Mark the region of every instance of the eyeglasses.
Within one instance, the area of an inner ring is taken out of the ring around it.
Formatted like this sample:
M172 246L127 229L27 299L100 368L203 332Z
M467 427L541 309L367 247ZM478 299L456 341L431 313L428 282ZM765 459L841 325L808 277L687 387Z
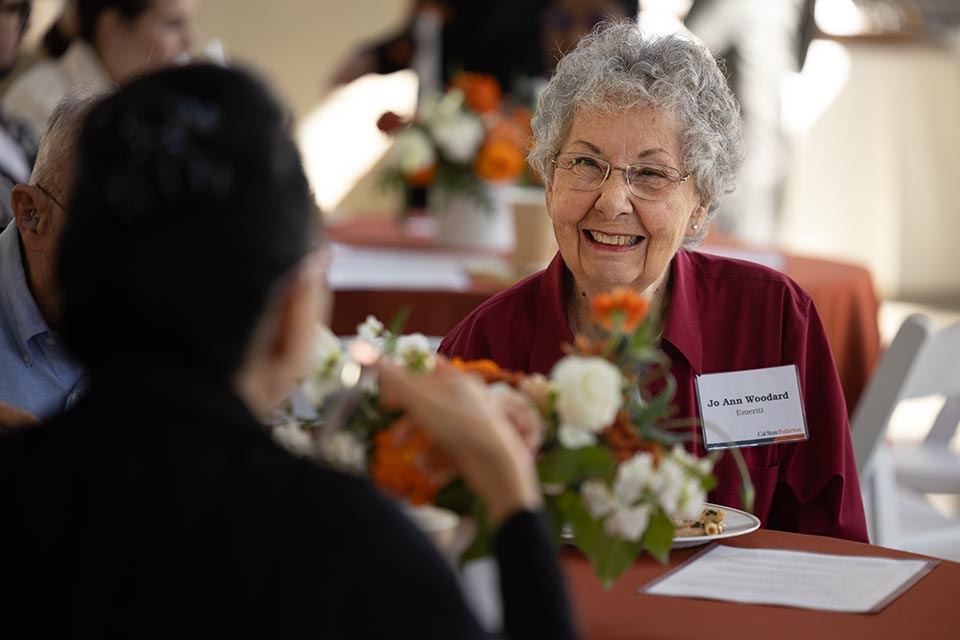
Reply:
M39 190L65 212L66 208L58 199L51 194L49 190L38 183L36 183L32 186L34 186Z
M0 20L11 20L16 19L18 26L22 29L26 25L31 13L31 2L25 1L15 2L7 4L0 4Z
M642 199L654 201L665 200L678 187L690 177L693 173L682 174L678 169L649 163L632 164L625 167L615 167L602 158L584 153L568 152L559 154L553 161L556 166L566 172L567 182L572 189L582 191L593 191L602 187L613 170L623 171L627 186L632 194Z

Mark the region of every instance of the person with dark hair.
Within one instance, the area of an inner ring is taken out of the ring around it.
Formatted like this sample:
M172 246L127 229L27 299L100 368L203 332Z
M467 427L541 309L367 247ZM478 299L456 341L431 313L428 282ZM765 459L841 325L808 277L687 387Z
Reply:
M77 35L77 11L76 0L65 0L64 6L58 18L51 24L41 40L42 46L41 55L45 55L58 58L64 54Z
M26 616L32 634L101 637L121 635L247 637L470 638L485 637L467 608L451 570L426 538L366 479L341 473L295 456L275 443L259 421L284 399L310 367L316 319L324 304L324 248L312 249L313 203L285 113L260 83L242 71L192 64L135 80L92 110L81 135L78 169L61 255L63 339L89 371L90 389L75 407L56 420L0 438L0 544L11 553L4 567L4 624ZM502 413L484 401L481 382L441 365L433 375L416 376L387 364L379 365L381 392L421 421L447 450L500 526L497 542L507 633L513 638L574 637L560 574L538 513L541 503L533 461Z
M470 0L417 0L412 3L409 19L401 31L377 42L367 44L354 51L333 76L335 84L345 83L367 73L388 73L412 67L421 75L421 82L434 86L463 70L485 73L494 76L507 93L524 95L530 81L551 74L558 58L603 19L634 17L637 12L637 0L527 0L521 3L510 0L490 0L481 3ZM424 47L436 49L424 61L420 56Z
M76 18L79 35L60 57L40 61L15 80L3 97L3 105L11 114L28 122L39 134L44 130L47 120L55 105L66 95L79 90L102 90L115 83L121 83L137 75L172 64L187 53L191 46L193 20L200 0L76 0Z

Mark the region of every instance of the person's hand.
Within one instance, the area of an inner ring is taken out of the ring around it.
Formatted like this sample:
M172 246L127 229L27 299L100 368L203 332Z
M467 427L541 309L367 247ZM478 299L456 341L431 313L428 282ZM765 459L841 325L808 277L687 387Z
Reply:
M381 396L386 405L402 409L433 435L436 442L452 457L467 483L482 499L495 522L500 523L516 511L536 508L542 503L532 455L505 415L499 402L492 401L487 388L479 378L462 372L438 357L437 370L432 374L417 374L383 361L378 364Z
M0 401L0 433L11 431L27 426L40 423L39 419L28 412Z

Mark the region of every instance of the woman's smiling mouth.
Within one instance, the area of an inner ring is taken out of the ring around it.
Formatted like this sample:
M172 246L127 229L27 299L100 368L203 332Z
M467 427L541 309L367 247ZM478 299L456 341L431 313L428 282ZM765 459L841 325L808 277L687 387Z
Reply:
M608 234L597 231L587 230L583 230L583 234L591 244L600 246L606 248L630 248L640 243L644 238L644 236L636 235L614 234Z

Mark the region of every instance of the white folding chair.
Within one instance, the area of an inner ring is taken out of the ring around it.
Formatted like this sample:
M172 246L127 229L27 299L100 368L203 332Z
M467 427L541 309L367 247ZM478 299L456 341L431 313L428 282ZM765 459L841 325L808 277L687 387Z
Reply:
M960 518L942 516L926 499L925 493L960 493L960 457L950 451L949 443L960 421L960 322L939 331L934 330L928 317L918 314L907 318L883 357L851 419L852 438L868 520L871 539L874 544L960 560ZM935 394L946 396L945 405L923 443L917 446L893 445L883 439L895 407L903 400Z

